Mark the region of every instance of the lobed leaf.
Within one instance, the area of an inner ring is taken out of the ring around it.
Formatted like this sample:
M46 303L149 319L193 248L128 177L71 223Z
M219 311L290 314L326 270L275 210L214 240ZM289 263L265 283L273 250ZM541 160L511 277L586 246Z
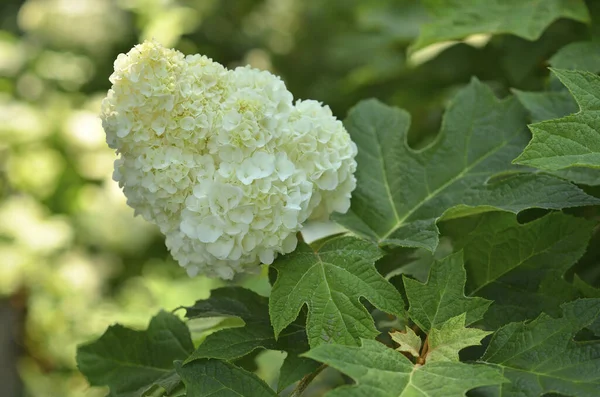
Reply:
M161 311L151 320L146 331L137 331L126 328L118 324L110 327L98 340L78 347L77 356L78 369L84 374L92 386L108 386L112 397L137 397L149 392L159 390L161 394L170 393L178 388L181 382L175 371L173 361L185 359L194 349L188 328L181 320L172 314Z
M206 359L217 359L231 361L244 357L258 349L278 350L288 352L281 370L278 386L280 390L301 379L304 375L313 371L319 365L312 360L297 356L309 349L305 329L301 324L295 323L291 324L276 338L270 322L268 310L268 300L252 291L239 287L223 287L211 291L211 295L208 299L197 301L192 307L186 307L186 316L190 318L222 316L234 316L242 318L246 324L242 327L225 329L209 335L203 342L184 362L184 366L197 360Z
M514 160L515 163L531 166L550 171L573 167L583 167L600 168L600 76L588 72L553 69L551 70L569 90L578 104L580 109L579 113L559 118L529 125L533 138L521 155Z
M321 345L309 351L306 356L324 363L351 377L356 381L356 385L350 386L343 386L327 393L325 397L357 397L361 396L378 397L430 397L463 396L471 389L485 385L498 385L506 381L498 370L488 366L455 362L436 362L423 365L414 365L402 354L378 342L371 340L362 340L362 346L346 346L334 344Z
M581 70L596 73L600 73L600 43L591 41L587 41L585 42L577 42L569 44L563 47L555 54L550 58L549 63L552 67L559 69L564 69Z
M277 395L266 383L253 373L244 370L228 362L211 359L203 359L184 365L180 362L176 363L177 372L181 378L186 387L186 397L207 397L211 396L228 397L272 397Z
M462 252L458 252L434 263L431 268L427 282L423 284L418 281L404 277L404 285L409 304L408 316L418 325L420 329L427 333L433 328L438 328L453 317L465 314L465 325L469 325L481 319L492 302L486 299L475 297L465 297L464 292L466 273L464 268Z
M563 317L555 318L542 314L531 322L511 323L501 328L494 334L482 360L491 367L500 369L505 377L511 380L511 384L488 387L480 391L480 395L504 397L521 396L540 396L550 393L557 393L568 396L587 397L596 397L600 388L600 341L590 341L578 342L573 339L576 333L593 322L600 314L600 299L583 299L562 304Z
M372 317L359 300L363 297L382 311L399 316L404 316L404 302L399 292L378 273L374 265L375 261L383 256L381 250L371 242L348 236L338 236L322 242L320 246L313 248L301 243L293 253L278 258L272 266L277 272L277 279L273 287L269 301L269 313L276 335L280 335L282 331L296 319L305 304L308 308L306 326L309 344L313 347L326 343L359 344L361 338L372 338L379 334L374 325Z
M467 275L466 292L468 296L479 296L495 301L486 314L484 321L488 327L496 328L509 322L534 318L542 312L559 315L559 304L580 297L578 290L563 279L564 274L584 254L595 224L594 222L560 213L552 213L526 224L520 224L514 214L495 212L468 218L454 220L443 224L443 233L452 238L455 249L463 250Z
M395 350L402 352L406 352L410 353L414 357L419 357L422 344L422 340L410 327L406 326L404 332L391 332L390 335L393 341L399 344L399 347Z
M428 336L429 349L425 359L427 363L442 361L448 361L459 362L459 351L467 347L479 345L481 340L492 332L482 330L474 328L465 328L466 316L466 312L454 317L449 319L437 328L432 328Z
M423 25L417 41L412 45L411 50L416 50L437 42L460 39L475 34L513 34L529 40L536 40L551 23L560 18L567 18L583 22L589 22L590 17L585 4L583 0L546 0L542 1L536 0L423 0L432 20Z
M350 211L346 215L335 215L335 220L353 232L381 244L426 248L434 252L439 240L436 222L441 217L456 217L497 209L517 213L530 207L553 209L598 204L600 200L587 195L581 190L567 181L553 176L527 173L512 175L522 169L511 164L512 160L521 153L529 138L525 126L526 113L515 98L498 100L488 87L474 80L467 87L460 91L449 106L443 120L440 134L432 145L418 152L409 148L406 142L410 116L405 111L384 105L374 100L364 101L351 110L345 124L358 148L357 188L353 193ZM499 174L505 175L490 182L491 177Z

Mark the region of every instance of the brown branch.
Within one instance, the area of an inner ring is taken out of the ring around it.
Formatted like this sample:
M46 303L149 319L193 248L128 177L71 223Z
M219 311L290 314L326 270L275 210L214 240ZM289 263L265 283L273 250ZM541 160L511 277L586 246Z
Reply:
M301 379L296 387L288 397L299 397L305 390L314 379L321 371L328 366L324 364L319 366L316 370L308 374Z

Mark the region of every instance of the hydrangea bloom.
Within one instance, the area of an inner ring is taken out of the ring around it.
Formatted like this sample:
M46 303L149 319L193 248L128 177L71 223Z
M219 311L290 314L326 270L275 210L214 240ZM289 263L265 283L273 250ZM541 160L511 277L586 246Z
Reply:
M258 269L260 263L270 264L278 253L290 253L297 245L296 234L308 218L326 218L333 212L347 212L351 193L355 186L356 148L340 121L336 119L328 108L315 101L293 101L293 97L279 78L268 72L245 67L229 70L206 57L197 55L187 56L153 42L145 42L117 58L110 80L113 85L103 102L101 115L108 143L121 157L115 161L114 178L122 187L130 206L145 219L158 225L174 258L192 275L199 273L229 279L237 272L250 272Z

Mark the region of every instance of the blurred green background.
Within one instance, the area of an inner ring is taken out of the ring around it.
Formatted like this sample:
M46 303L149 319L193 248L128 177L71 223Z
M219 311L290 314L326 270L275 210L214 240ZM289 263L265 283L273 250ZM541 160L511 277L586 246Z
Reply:
M587 39L594 34L586 26L566 19L553 23L536 43L510 36L479 35L459 44L436 45L407 58L406 51L428 16L417 0L26 0L0 0L0 310L3 344L0 350L0 395L45 397L104 396L105 390L90 389L75 368L75 345L98 336L114 321L141 328L160 307L170 310L206 297L219 282L201 278L191 279L169 258L157 229L133 215L117 185L111 179L114 154L106 145L98 114L100 101L110 86L108 80L115 57L145 39L152 38L186 53L202 53L229 67L248 64L280 74L295 97L317 99L329 104L338 117L343 118L350 107L362 98L374 97L409 110L414 117L409 140L414 147L426 144L439 128L443 107L450 96L473 75L490 84L502 96L512 87L528 90L542 89L548 76L546 60L562 46L570 42ZM268 284L264 276L233 281L266 294ZM599 6L589 2L593 16ZM15 369L23 382L16 385Z

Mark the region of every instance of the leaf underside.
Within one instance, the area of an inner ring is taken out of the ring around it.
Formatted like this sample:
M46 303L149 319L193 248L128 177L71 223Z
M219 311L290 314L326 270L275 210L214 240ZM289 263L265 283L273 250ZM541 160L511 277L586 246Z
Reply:
M206 359L218 359L228 361L239 359L248 355L258 349L278 350L288 352L281 370L278 386L280 390L299 380L306 374L311 372L318 367L318 363L312 360L297 356L309 349L304 326L296 322L291 324L276 338L270 322L268 311L268 300L252 291L239 287L224 287L212 291L208 299L196 302L193 306L186 308L188 318L194 318L210 316L234 316L242 318L246 324L242 327L225 329L209 335L203 342L184 362L184 367L197 360Z
M417 41L412 45L411 50L416 50L437 42L460 39L475 34L512 34L530 40L536 40L551 23L560 18L567 18L583 22L589 22L588 12L584 0L572 0L568 1L560 0L454 0L423 0L432 19L429 23L423 25Z

